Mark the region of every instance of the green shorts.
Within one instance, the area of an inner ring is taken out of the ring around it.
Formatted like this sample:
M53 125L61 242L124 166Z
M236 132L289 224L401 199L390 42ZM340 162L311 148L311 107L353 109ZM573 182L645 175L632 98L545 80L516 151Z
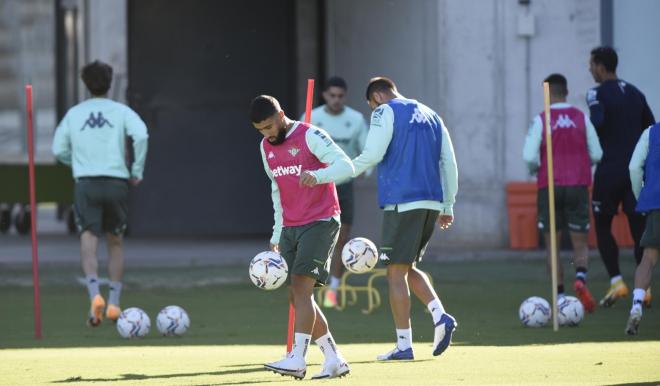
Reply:
M280 253L286 261L289 269L289 275L287 278L287 284L290 284L292 274L296 274L308 276L317 280L317 286L321 286L326 284L328 278L329 258L333 253L340 229L340 225L336 220L332 219L328 221L318 221L301 226L283 227L279 245Z
M566 228L572 232L587 233L590 225L589 210L589 194L588 187L584 186L555 186L555 211L556 229L559 230ZM548 188L543 188L538 190L537 198L538 222L538 228L548 233L550 219L549 217Z
M354 193L353 182L351 181L346 183L336 186L341 213L340 219L342 224L352 225L354 217Z
M380 259L386 264L412 264L416 262L420 262L430 239L433 233L436 221L439 215L439 211L424 209L417 209L398 213L398 210L388 210L384 211L384 215L382 229L382 245L380 249L381 254Z
M75 222L79 233L90 231L97 236L101 236L105 233L111 233L118 236L123 234L127 226L128 212L128 181L124 179L105 177L83 177L76 181L74 192L74 204Z
M640 246L644 248L655 248L660 249L660 210L653 210L646 214L646 223L645 230L643 234L640 242Z

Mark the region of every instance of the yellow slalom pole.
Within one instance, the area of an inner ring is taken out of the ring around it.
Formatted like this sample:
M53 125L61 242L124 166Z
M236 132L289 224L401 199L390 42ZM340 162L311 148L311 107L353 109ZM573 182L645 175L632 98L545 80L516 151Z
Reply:
M548 181L549 212L550 220L550 241L551 263L552 299L552 308L553 330L558 332L557 303L557 284L558 280L557 273L557 241L555 211L554 178L553 167L552 132L550 124L550 102L549 83L544 81L543 85L544 91L545 113L545 127L547 171Z

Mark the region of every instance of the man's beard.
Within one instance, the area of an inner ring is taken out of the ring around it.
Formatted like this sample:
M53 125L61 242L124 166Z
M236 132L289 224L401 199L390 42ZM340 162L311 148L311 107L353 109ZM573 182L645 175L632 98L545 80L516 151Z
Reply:
M271 139L268 140L271 145L279 145L283 143L285 141L286 137L286 131L284 127L280 127L278 131L278 134L276 138L275 136L275 139L271 141Z

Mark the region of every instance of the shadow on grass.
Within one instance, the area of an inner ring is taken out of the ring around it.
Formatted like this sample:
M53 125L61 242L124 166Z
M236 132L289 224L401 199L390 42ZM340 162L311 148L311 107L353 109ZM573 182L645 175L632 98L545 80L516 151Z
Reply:
M609 384L605 385L607 386L656 386L660 385L660 380L651 382L629 383Z
M65 383L88 382L112 382L136 380L164 379L213 375L220 376L227 375L246 374L265 371L262 366L249 368L225 370L209 372L185 373L165 374L155 375L133 374L121 374L120 376L112 378L85 378L78 376L51 382L52 383ZM254 383L261 383L259 382L251 382Z

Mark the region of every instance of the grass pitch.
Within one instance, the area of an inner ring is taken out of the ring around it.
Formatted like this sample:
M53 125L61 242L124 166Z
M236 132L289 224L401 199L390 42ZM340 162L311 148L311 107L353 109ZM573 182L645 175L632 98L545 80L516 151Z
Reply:
M217 385L274 383L283 384L294 381L262 370L262 363L276 360L283 354L286 335L287 304L284 291L265 292L256 289L248 281L244 266L235 267L145 268L127 270L122 305L142 307L152 317L152 332L144 339L131 341L121 340L111 322L93 330L84 326L87 299L84 288L75 282L78 267L51 267L41 269L44 340L33 340L32 295L29 269L4 267L0 273L0 385L31 384ZM416 361L400 363L379 363L374 361L376 355L391 349L394 335L384 281L380 283L383 306L368 317L359 311L364 302L341 312L332 310L325 312L338 344L351 365L351 375L340 380L324 381L358 385L517 384L596 384L601 385L660 384L660 313L656 307L645 312L639 336L630 338L623 333L630 304L629 298L608 309L599 309L577 328L562 328L556 334L551 328L525 329L518 322L517 309L522 299L535 294L549 299L549 286L542 261L473 261L423 264L422 268L432 273L436 288L448 311L455 316L459 324L453 346L439 358L431 357L432 329L429 316L419 302L413 302L412 318ZM192 321L190 331L182 338L159 337L155 330L155 317L159 309L168 304L179 304L189 312ZM596 297L606 292L607 280L600 262L594 261L589 275L590 287ZM311 346L307 379L320 370L321 352ZM629 285L632 272L631 258L622 257L624 275Z

